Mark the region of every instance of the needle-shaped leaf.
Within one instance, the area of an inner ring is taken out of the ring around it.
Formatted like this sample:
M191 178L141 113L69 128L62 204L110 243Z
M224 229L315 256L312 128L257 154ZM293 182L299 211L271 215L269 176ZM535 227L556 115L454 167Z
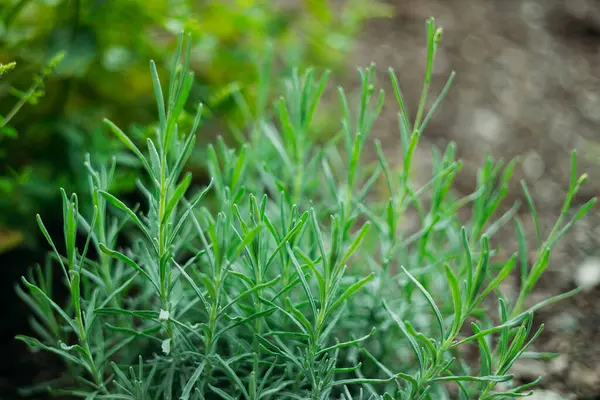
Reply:
M225 313L227 309L240 301L251 294L266 288L274 286L281 278L281 276L277 276L277 277L270 281L260 284L256 285L249 289L248 289L241 293L220 309L218 314L219 316Z
M155 62L151 59L150 64L151 74L153 83L155 98L158 110L159 119L161 130L163 135L165 134L166 126L166 115L165 104L162 90L158 73ZM162 143L163 150L164 152L166 148L165 143Z
M39 296L45 300L69 325L73 330L73 331L77 332L77 327L74 322L72 318L55 302L43 291L37 286L31 283L24 277L22 277L21 280L30 291L34 294Z
M161 224L165 224L167 222L176 206L180 203L191 183L192 175L188 173L175 189L165 209L164 214L162 217Z
M242 393L247 400L250 400L250 397L247 391L245 386L241 380L235 372L226 361L222 359L219 355L215 355L216 359L224 370L225 374L229 376L232 380L235 385Z
M374 278L374 273L372 273L367 276L356 282L346 289L337 299L327 310L325 317L326 318L342 304L352 295L357 292Z
M69 274L68 276L67 270L62 260L62 258L55 245L42 220L40 215L38 213L36 216L36 220L41 231L44 236L51 247L56 257L60 264L66 279L69 279Z
M423 286L413 275L408 272L404 266L400 266L402 270L417 287L421 292L424 296L432 309L434 311L440 332L440 340L444 340L445 328L443 318L441 313L430 293L426 290Z
M202 302L207 312L211 309L211 306L202 292L195 282L179 264L175 262L174 264L179 270L181 274L186 280L190 285L196 294L197 296Z
M422 352L420 347L416 341L413 337L408 331L404 322L395 312L391 310L386 301L384 299L383 304L384 309L388 312L394 321L408 340L418 360L419 368L423 371L425 367L425 363Z
M338 349L346 347L355 346L359 344L361 342L366 340L375 334L376 330L377 329L373 328L372 329L369 334L357 339L345 342L338 343L335 345L325 348L322 349L317 352L317 355L320 355Z
M308 217L308 212L305 212L296 223L278 244L275 250L271 254L268 259L263 270L263 274L266 271L279 252L284 246L288 245L290 240L299 232L302 230L305 223Z
M369 231L371 224L367 221L361 228L359 232L356 235L352 242L341 261L339 264L344 265L347 261L357 249Z
M159 287L157 284L147 272L144 268L140 267L137 263L125 255L117 251L109 249L103 244L101 242L100 247L101 251L113 258L114 258L122 262L131 267L139 273L143 275L156 289L159 293Z
M314 319L318 314L317 308L315 302L315 298L305 277L300 265L295 256L289 244L290 243L286 244L287 252L290 257L298 275L301 281L303 289L310 304Z
M124 143L127 148L135 154L151 177L155 178L154 172L145 157L129 137L117 126L111 121L105 118L104 122L117 137Z
M103 190L99 190L98 193L102 195L107 201L109 203L120 210L126 213L147 238L148 240L152 242L152 237L142 222L136 214L126 205L120 200L113 195Z
M23 342L32 349L39 350L43 350L51 352L56 354L67 360L75 365L79 365L84 366L84 361L74 356L68 352L62 349L45 345L37 339L35 338L23 335L18 335L14 338Z
M276 308L271 308L262 311L256 312L244 318L237 318L233 320L231 324L228 325L216 333L215 333L214 337L217 338L223 335L225 332L238 326L248 324L248 323L261 318L266 317L272 314L276 311Z
M198 380L202 374L204 370L205 365L205 361L202 360L192 375L186 383L184 387L181 395L179 400L189 400L192 391Z
M453 301L454 309L454 318L453 325L450 337L452 337L457 334L460 328L462 321L462 299L461 294L456 277L449 266L446 263L445 268L448 283L450 287Z
M479 377L473 376L447 376L434 378L430 381L435 382L459 381L476 382L486 382L499 383L506 382L514 378L514 375L507 375L495 376L480 376Z

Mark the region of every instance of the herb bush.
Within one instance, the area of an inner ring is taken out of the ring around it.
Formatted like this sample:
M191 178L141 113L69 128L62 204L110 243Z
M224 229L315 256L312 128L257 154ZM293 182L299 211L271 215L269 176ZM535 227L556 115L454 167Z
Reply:
M255 121L238 151L221 140L207 148L206 162L212 181L207 187L194 188L185 164L192 151L203 108L199 105L192 128L184 133L178 124L194 78L188 67L189 45L181 45L184 64L173 71L164 91L153 63L151 69L159 116L155 139L148 139L143 152L120 128L106 119L107 125L144 167L136 184L145 199L143 205L130 206L111 193L117 164L97 165L88 157L89 192L84 201L94 205L89 216L80 212L80 197L63 192L64 239L49 236L39 214L38 223L53 251L46 265L32 270L18 291L34 311L32 322L38 337L19 336L32 350L56 353L65 363L65 375L28 391L43 390L90 399L241 399L419 399L524 397L539 380L519 386L510 374L511 365L520 357L536 355L529 346L544 328L533 329L533 313L540 308L575 294L576 290L529 307L526 300L547 267L552 248L569 227L593 206L595 198L582 207L572 219L567 219L571 201L586 178L577 176L574 152L571 182L562 212L551 232L544 238L538 226L534 245L538 256L531 263L527 256L529 244L514 208L504 214L498 212L515 164L488 160L479 173L477 191L464 198L457 198L451 187L460 167L451 144L443 153L434 150L432 180L418 189L411 178L411 161L419 139L451 83L453 74L430 110L426 110L432 66L442 32L431 18L427 23L428 47L424 91L412 122L394 72L389 70L398 104L402 159L400 168L392 168L376 140L378 162L373 166L361 163L368 141L368 134L384 103L384 93L377 90L373 67L359 70L363 90L355 103L339 88L343 112L340 132L322 144L308 134L329 74L293 72L283 96L275 104L276 120L265 117ZM514 221L519 250L506 260L493 245L494 233ZM505 297L499 286L511 272L521 276L518 298ZM401 222L410 212L419 217L420 228L408 233ZM374 189L381 178L390 192L387 201L380 201ZM68 300L61 303L53 292L57 283L68 287ZM461 222L456 211L470 206L470 220ZM537 226L535 206L523 182L533 219ZM60 282L52 282L53 267L62 271Z
M279 77L293 66L322 65L340 65L364 19L389 14L389 9L375 2L344 1L343 12L337 14L326 0L301 2L298 9L289 9L278 0L143 1L66 0L4 0L0 8L0 62L16 61L19 67L0 82L0 115L13 107L15 90L27 91L32 71L41 71L55 54L64 52L64 58L46 80L46 97L35 107L23 107L13 122L12 135L0 144L6 156L0 166L3 184L0 188L0 230L23 238L26 245L34 245L40 237L27 216L50 210L60 203L59 186L78 193L87 188L87 174L79 168L87 152L93 153L97 163L109 163L115 152L121 164L132 161L119 141L104 131L100 120L107 117L131 131L132 140L143 146L148 135L147 125L154 121L152 83L146 78L147 60L154 59L160 75L167 75L171 61L164 56L173 52L177 44L177 32L184 29L192 35L194 45L189 65L198 77L190 93L191 103L203 101L205 114L203 121L212 120L211 125L245 124L244 116L239 113L233 97L241 92L254 109L259 78L253 65L269 41L278 51L277 69L271 72ZM120 167L111 190L124 196L135 190L135 177L139 171ZM183 115L193 121L193 109L186 107ZM61 220L47 221L54 228Z

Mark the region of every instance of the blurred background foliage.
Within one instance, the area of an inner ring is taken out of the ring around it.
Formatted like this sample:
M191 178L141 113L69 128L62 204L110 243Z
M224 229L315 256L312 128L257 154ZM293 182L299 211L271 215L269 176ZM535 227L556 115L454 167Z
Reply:
M95 162L106 162L115 155L121 163L129 163L132 168L117 179L119 187L112 190L121 193L131 191L135 186L135 161L131 160L103 126L102 121L105 117L124 127L141 141L150 133L155 114L151 81L148 77L148 61L154 59L161 74L167 74L179 32L185 31L192 35L192 67L197 77L191 100L206 104L204 128L199 131L199 144L205 143L217 134L226 134L229 127L245 127L248 115L240 112L235 99L240 93L252 110L256 110L259 87L264 89L264 76L259 76L255 64L270 47L276 56L276 65L269 80L274 82L292 68L312 66L335 69L341 66L364 22L369 18L390 16L390 8L374 1L352 0L332 4L324 0L221 0L209 1L187 0L0 0L0 63L16 62L17 67L0 78L0 115L8 115L18 105L22 106L0 135L0 254L18 246L35 246L38 235L33 216L54 208L60 188L81 193L88 191L82 166L86 152L90 153Z

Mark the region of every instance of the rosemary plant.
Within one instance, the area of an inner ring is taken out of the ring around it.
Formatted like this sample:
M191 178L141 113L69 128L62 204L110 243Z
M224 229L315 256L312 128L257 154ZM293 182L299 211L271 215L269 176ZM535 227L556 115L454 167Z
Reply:
M259 92L259 106L253 110L238 95L239 105L253 120L246 139L243 130L233 129L241 143L238 151L221 140L207 149L206 166L213 181L199 188L185 170L201 120L201 105L189 133L180 130L180 117L187 104L193 77L188 67L190 44L182 39L166 92L162 87L155 66L151 64L158 114L155 140L148 139L143 150L110 120L105 123L137 158L145 173L137 182L144 204L132 207L110 193L117 165L95 166L88 156L89 192L84 200L94 208L90 216L80 212L78 196L63 193L64 247L48 234L40 216L37 220L53 252L45 266L34 269L17 290L33 310L32 323L38 337L18 336L33 349L53 352L63 359L66 371L60 379L26 391L44 390L89 399L347 399L485 399L526 396L538 381L519 386L510 372L514 362L524 355L544 327L533 330L533 312L576 293L572 291L528 308L525 301L548 266L551 251L559 238L596 203L593 198L569 220L570 204L586 177L577 175L574 151L571 182L562 212L550 234L544 238L538 224L534 202L522 183L537 230L537 258L530 264L526 238L514 206L504 215L500 211L515 164L487 160L479 173L477 191L459 199L451 187L461 167L452 144L442 153L433 150L433 177L424 187L415 187L410 168L421 136L451 85L454 73L431 108L427 109L432 68L442 33L431 18L427 23L428 50L423 92L413 120L393 70L389 70L398 107L402 163L392 168L377 140L374 145L379 160L373 165L364 162L370 131L384 104L384 91L378 90L373 66L359 71L362 91L357 99L350 99L340 87L341 130L325 142L314 135L314 121L329 74L293 72L271 118L267 104L269 59L259 66L264 85ZM494 246L496 232L513 220L520 247L510 258L504 260ZM499 284L513 272L522 276L518 298L503 295ZM58 266L62 272L61 282L69 291L68 302L53 294L52 270ZM401 222L410 213L421 221L416 232L408 232ZM475 349L480 361L461 357L463 347ZM469 206L471 219L460 222L457 211ZM387 199L375 190L382 181L388 191Z

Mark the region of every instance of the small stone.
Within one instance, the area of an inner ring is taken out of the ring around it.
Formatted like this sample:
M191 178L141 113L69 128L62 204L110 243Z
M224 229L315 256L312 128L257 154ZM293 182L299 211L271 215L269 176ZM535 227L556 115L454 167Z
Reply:
M574 276L575 284L583 290L588 291L596 287L600 282L600 259L596 258L587 258L578 268Z
M540 179L543 175L545 170L545 165L544 161L540 155L536 152L532 150L526 154L523 163L523 167L524 171L528 178L532 180L536 180Z
M506 126L500 117L492 110L485 108L479 108L473 111L472 124L473 133L481 135L486 140L497 143L501 143L505 138Z
M569 363L569 359L567 355L563 354L561 354L556 358L550 361L549 366L548 368L550 373L554 375L558 375L562 374L567 370Z

